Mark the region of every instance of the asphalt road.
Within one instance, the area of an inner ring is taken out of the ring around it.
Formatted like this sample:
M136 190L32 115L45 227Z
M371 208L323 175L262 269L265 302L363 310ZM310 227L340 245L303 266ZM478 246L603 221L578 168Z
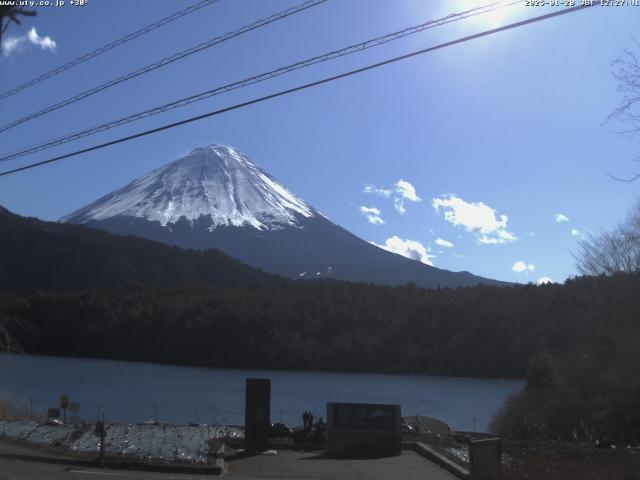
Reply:
M370 460L340 460L328 459L316 453L305 453L286 451L281 451L275 456L258 456L229 462L227 476L240 480L279 478L293 480L347 480L358 479L379 480L393 478L431 480L456 480L455 476L412 452L404 452L401 456L384 459ZM38 462L0 458L0 480L163 480L167 479L184 480L198 480L211 479L213 475L203 475L99 469L87 468Z
M386 480L396 478L406 480L459 480L455 476L412 451L403 451L401 455L393 457L376 459L335 459L326 457L320 452L301 452L282 450L275 456L261 455L227 462L228 473L224 476L247 480L275 478L293 480Z

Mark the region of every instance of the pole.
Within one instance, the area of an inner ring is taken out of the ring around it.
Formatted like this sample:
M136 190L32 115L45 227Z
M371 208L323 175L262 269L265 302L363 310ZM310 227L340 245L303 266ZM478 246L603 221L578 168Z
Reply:
M104 423L105 421L105 416L103 412L102 417L102 424L100 434L100 449L99 454L101 462L102 461L104 457L105 448L106 428Z
M476 417L474 417L473 420L473 430L475 434L476 432Z
M30 405L30 412L29 419L32 420L33 416L33 401L32 399L29 401Z
M157 405L154 405L155 415L155 423L158 424L158 409Z
M283 409L280 409L281 424L282 422L283 424Z
M98 421L100 418L100 404L98 404L97 407L97 417L96 417Z
M214 425L215 427L216 423L215 410L215 406L212 406L212 417L213 421L212 425Z

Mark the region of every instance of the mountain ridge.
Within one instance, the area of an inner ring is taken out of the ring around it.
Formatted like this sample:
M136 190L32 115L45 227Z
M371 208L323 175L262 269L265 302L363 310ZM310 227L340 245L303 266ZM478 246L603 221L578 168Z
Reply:
M453 272L435 267L389 252L358 237L330 220L290 191L235 148L212 145L193 149L189 154L158 168L61 219L65 223L81 223L121 235L134 235L189 249L216 248L241 261L261 270L291 278L334 278L340 280L377 283L387 285L402 285L411 282L426 288L472 286L480 283L503 285L507 283L476 276L468 272Z
M198 286L221 287L252 287L256 285L280 285L290 281L243 264L223 253L212 249L204 251L189 251L139 237L114 235L103 230L93 229L83 225L64 224L15 215L0 205L0 290L18 291L51 290L57 291L90 288L113 288L138 283L154 287L175 287Z

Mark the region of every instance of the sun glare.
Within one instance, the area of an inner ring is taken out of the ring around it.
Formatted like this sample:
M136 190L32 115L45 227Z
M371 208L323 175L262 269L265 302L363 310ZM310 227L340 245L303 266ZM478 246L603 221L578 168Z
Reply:
M469 11L469 17L460 23L466 27L471 26L486 29L490 29L498 27L507 23L515 17L523 2L514 0L493 1L489 0L457 0L451 1L443 2L440 13L444 15L454 14Z

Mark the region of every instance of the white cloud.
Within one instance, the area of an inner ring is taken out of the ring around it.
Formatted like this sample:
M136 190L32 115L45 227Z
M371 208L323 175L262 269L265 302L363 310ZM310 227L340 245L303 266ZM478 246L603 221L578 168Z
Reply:
M366 184L363 190L364 193L371 193L387 198L389 198L392 193L392 191L388 189L380 188L379 188L374 185L370 184Z
M377 244L374 242L370 242L374 245L393 253L399 254L407 258L418 261L433 266L432 258L436 257L430 253L430 249L418 241L412 240L404 240L395 235L386 240L384 245Z
M410 182L400 179L394 186L397 193L403 198L408 200L412 202L418 202L423 201L417 194L414 186Z
M553 283L553 280L549 277L545 276L538 278L537 284L540 285L549 283Z
M7 56L15 50L19 49L23 44L26 40L26 38L22 37L9 36L3 41L2 46L2 55Z
M37 46L44 50L55 52L57 47L56 43L50 36L41 37L37 32L36 28L32 27L25 35L16 37L17 36L9 36L3 41L2 48L2 55L7 56L15 51L19 51L31 45Z
M496 236L488 235L481 235L477 241L481 244L503 244L512 242L518 239L513 233L506 230L497 230L495 233Z
M433 198L432 203L433 207L438 211L443 210L445 219L455 226L462 226L469 232L477 234L479 244L503 244L515 241L517 238L513 233L507 230L508 217L502 213L497 219L495 210L482 202L470 203L454 195L446 195L440 198Z
M395 191L398 196L394 196L393 201L395 210L403 216L406 212L405 201L416 202L423 201L417 194L414 186L406 180L400 179L393 186L393 190L384 188L371 184L365 184L363 192L377 195L386 198L390 198L394 191Z
M535 265L531 264L527 264L523 261L518 261L513 264L512 269L514 272L519 273L525 272L528 273L535 271Z
M361 206L359 208L360 212L364 214L369 222L375 225L380 225L386 223L381 217L381 212L378 208L372 207Z
M454 244L452 242L445 240L441 238L437 238L435 241L436 244L443 247L452 248L454 247Z
M580 231L574 228L572 228L571 231L570 230L572 236L574 236L582 238L585 236Z
M55 52L57 45L55 41L51 37L47 36L43 37L39 36L35 28L36 27L32 27L27 34L28 39L31 43L40 47L41 49L50 51Z
M564 222L568 222L569 220L569 218L565 215L561 213L557 213L555 216L555 221L558 223Z

